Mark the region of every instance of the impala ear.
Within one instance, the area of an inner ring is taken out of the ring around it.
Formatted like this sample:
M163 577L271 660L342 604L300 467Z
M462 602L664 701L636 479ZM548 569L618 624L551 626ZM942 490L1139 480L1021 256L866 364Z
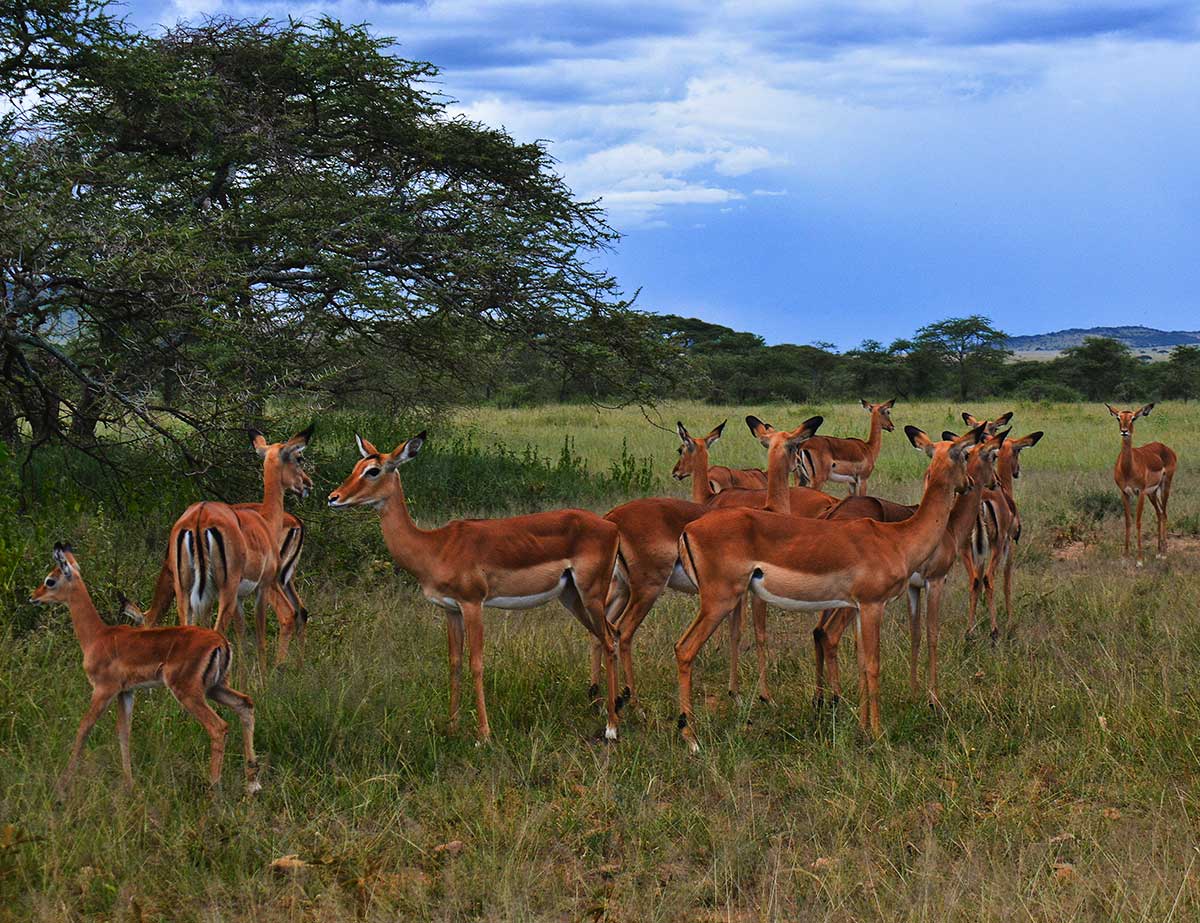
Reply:
M359 435L355 433L355 440L361 456L365 458L370 456L379 454L377 448L370 442L364 439Z
M257 429L248 427L247 432L251 439L251 444L260 458L265 458L267 451L268 444L263 433Z
M685 443L690 443L691 439L690 435L686 429L682 422L677 421L677 433L682 441Z
M864 409L869 412L872 410L872 406L869 402L864 399L860 399L860 403Z
M1011 411L998 416L993 422L997 427L1007 425L1014 415Z
M315 423L309 425L306 429L295 435L285 443L285 452L294 456L302 454L306 449L311 438L315 427Z
M997 443L997 448L1001 447L1011 432L1011 428L998 433L993 436Z
M422 430L419 434L409 439L396 448L384 462L382 468L386 471L393 471L400 465L412 460L417 455L426 439L426 431Z
M1106 403L1105 405L1111 415L1115 417L1119 417L1119 412L1110 405Z
M710 447L720 438L727 421L725 420L711 431L704 439L707 446Z
M75 569L72 562L73 556L71 547L69 543L56 542L53 551L53 559L60 569L64 577L71 578Z
M823 422L823 417L817 416L807 420L799 427L786 435L786 442L789 448L794 448L812 437Z
M889 410L895 405L896 397L887 401L881 405L882 409Z
M118 591L118 613L126 616L139 625L144 623L145 620L143 611L125 595L123 591Z
M1143 406L1134 415L1134 419L1145 416L1148 416L1156 404L1152 402Z
M1013 442L1013 447L1016 452L1024 448L1034 446L1040 441L1044 434L1042 431L1036 431Z
M971 413L965 411L960 414L962 419L966 425L973 428L978 425L980 421L975 418Z
M942 441L952 441L958 438L957 434L949 430L945 430L941 435Z
M915 448L923 451L932 458L935 448L935 444L923 430L911 425L905 426L905 432L911 443Z
M769 424L752 415L748 415L745 419L746 424L752 433L764 447L769 447L770 443L770 435L776 432L775 428Z

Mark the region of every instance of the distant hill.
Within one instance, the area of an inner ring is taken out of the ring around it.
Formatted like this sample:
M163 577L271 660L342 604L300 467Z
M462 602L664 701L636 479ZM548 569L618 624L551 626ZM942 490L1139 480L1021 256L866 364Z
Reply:
M1154 355L1167 353L1177 345L1200 345L1200 331L1165 331L1138 325L1083 328L1072 328L1043 334L1009 337L1008 348L1014 351L1018 356L1036 354L1038 358L1048 358L1068 348L1082 344L1086 337L1107 337L1123 342L1136 352L1142 352Z

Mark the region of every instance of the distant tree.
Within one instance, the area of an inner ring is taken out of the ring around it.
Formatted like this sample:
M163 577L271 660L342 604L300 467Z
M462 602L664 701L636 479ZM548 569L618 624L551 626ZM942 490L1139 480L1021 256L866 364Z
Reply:
M976 314L967 317L947 319L919 328L913 342L916 353L936 359L949 370L959 399L964 400L972 394L973 388L995 372L1010 353L1005 347L1008 335L993 326L989 318Z
M1200 346L1180 345L1174 348L1168 360L1162 364L1162 388L1164 397L1188 400L1200 397Z
M1063 356L1051 363L1061 380L1077 390L1090 400L1115 400L1133 396L1132 385L1138 374L1138 362L1127 345L1120 341L1104 337L1087 337L1081 345L1065 349Z

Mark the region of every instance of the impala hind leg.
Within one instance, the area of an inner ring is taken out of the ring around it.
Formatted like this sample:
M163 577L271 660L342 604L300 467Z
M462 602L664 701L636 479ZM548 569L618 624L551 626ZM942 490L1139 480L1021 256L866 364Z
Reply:
M1130 541L1132 514L1129 496L1127 490L1121 489L1121 494L1123 505L1125 530L1124 549L1124 556L1128 557L1130 553Z
M287 661L291 642L297 631L298 614L287 595L280 586L273 586L270 590L268 596L271 606L275 613L279 628L279 635L275 665L280 666ZM261 624L260 658L265 652L266 632L265 619Z
M609 588L608 597L605 604L605 616L612 628L614 636L619 636L621 626L630 613L632 605L633 591L629 584L621 576L614 576ZM593 635L591 650L590 681L588 692L589 700L594 701L598 700L601 665L603 653L601 640ZM622 699L628 699L631 693L631 658L627 668L623 657L621 665L626 685L621 695ZM590 630L590 624L585 626Z
M1156 517L1156 557L1160 559L1163 557L1163 552L1165 541L1165 516L1163 511L1159 492L1160 488L1156 487L1154 491L1150 492L1149 497L1151 504L1154 509Z
M758 693L760 701L767 704L774 704L774 700L770 692L767 680L768 664L767 611L767 605L765 601L755 595L751 595L751 606L755 637L758 674Z
M64 796L73 777L87 739L91 731L116 694L116 690L105 688L103 689L94 689L89 707L79 725L68 763L56 786L59 799Z
M1161 553L1165 558L1169 538L1168 527L1168 503L1175 469L1169 469L1163 477L1159 491L1162 518L1161 529Z
M450 700L449 729L452 733L458 729L461 693L461 673L464 637L464 618L460 611L452 610L447 612L447 624L450 690Z
M1146 491L1141 489L1138 493L1138 499L1136 513L1137 549L1137 566L1143 566L1144 562L1142 535L1142 520Z
M250 697L227 686L222 685L208 689L207 696L211 699L232 709L238 716L242 724L242 734L247 794L253 794L261 790L261 784L258 779L258 764L254 748L254 704Z
M176 686L169 686L172 692L183 707L199 721L210 737L210 752L209 785L214 788L220 783L225 747L225 739L228 732L228 724L209 706L204 693L192 688L180 688Z
M820 621L814 631L814 643L817 666L817 688L814 703L817 708L825 706L825 690L829 687L831 694L828 703L836 707L840 702L840 669L838 659L838 648L842 636L856 610L843 608L823 611Z
M997 644L999 636L995 596L995 574L999 563L1000 553L999 545L995 545L983 577L986 592L990 626L990 641L993 646Z
M487 742L490 738L490 725L488 721L483 680L484 661L483 652L484 630L481 603L459 601L464 623L467 647L475 694L479 739Z
M131 720L134 701L134 691L123 691L117 695L117 728L123 775L127 789L132 790L134 786L134 779L131 766L130 743Z
M607 573L592 575L574 571L569 582L560 599L589 630L600 643L603 657L606 676L606 705L607 719L605 734L606 740L616 740L618 735L618 713L625 700L617 695L618 682L614 630L607 617L604 602L606 598L612 572L610 567Z
M638 700L633 666L632 647L635 634L661 594L661 590L650 593L639 591L631 591L628 603L614 629L617 636L621 666L625 684L621 694L624 700L636 704Z
M881 719L879 701L880 633L884 604L876 602L861 605L856 618L859 663L860 667L860 728L874 738L881 734Z
M736 698L739 690L740 643L746 596L743 594L730 614L728 622L730 653L730 671L728 693L731 698Z
M941 708L937 687L937 662L940 627L940 609L945 583L945 577L927 582L926 612L927 651L927 685L930 705L937 710Z
M675 645L678 675L680 712L679 725L684 738L693 752L699 751L699 745L691 725L693 719L691 678L693 662L699 651L719 625L732 611L742 597L742 588L730 587L719 593L713 587L706 596L702 593L699 613Z
M907 596L909 615L910 645L910 691L915 699L919 694L918 665L921 641L920 595L920 588L909 585L907 589Z

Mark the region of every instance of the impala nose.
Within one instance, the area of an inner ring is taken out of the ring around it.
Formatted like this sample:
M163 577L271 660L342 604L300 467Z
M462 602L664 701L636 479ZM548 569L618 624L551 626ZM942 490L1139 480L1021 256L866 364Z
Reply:
M328 500L328 504L331 506L335 506L339 501L339 494L336 492L334 492L329 495Z

